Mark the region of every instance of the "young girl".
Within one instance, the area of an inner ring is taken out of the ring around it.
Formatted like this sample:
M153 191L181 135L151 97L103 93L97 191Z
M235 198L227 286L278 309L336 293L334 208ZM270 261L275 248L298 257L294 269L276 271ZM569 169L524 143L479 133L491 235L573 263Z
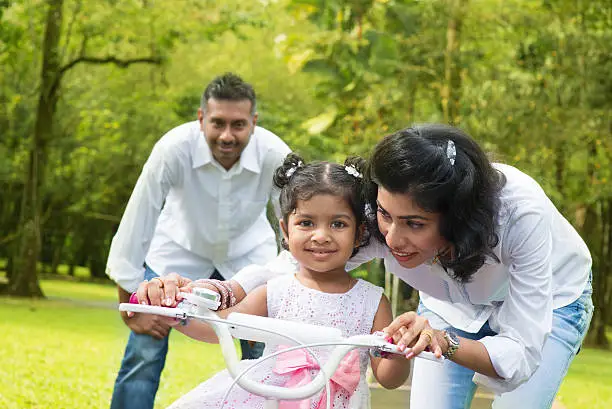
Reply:
M224 317L233 311L339 328L345 337L379 331L393 321L389 303L380 288L365 281L352 278L345 269L346 262L367 240L364 225L364 203L361 198L362 172L362 159L347 160L344 166L325 162L304 163L296 154L290 154L276 172L273 183L281 189L280 204L283 217L280 223L283 235L283 246L289 250L299 264L294 274L286 274L249 293L241 302L219 313ZM400 355L389 359L372 358L366 350L357 350L345 357L344 368L353 368L353 382L331 389L335 392L331 399L334 408L369 408L369 392L365 377L368 360L378 381L385 388L395 388L403 384L409 374L409 361ZM222 399L233 381L227 371L222 371L175 402L170 408L218 408L222 406ZM317 376L318 366L305 350L305 362L311 362L295 370L282 365L284 353L257 366L246 376L269 384L286 385L305 368L309 370L311 377ZM237 408L262 408L265 399L247 392L236 385L223 407L228 409ZM218 342L210 326L192 319L186 326L175 326L178 330L193 338L207 342ZM312 348L321 363L325 362L333 347ZM312 408L325 407L325 396L323 391L319 396L312 398L307 406ZM279 350L279 345L267 344L264 356ZM254 362L250 361L242 361L245 368Z

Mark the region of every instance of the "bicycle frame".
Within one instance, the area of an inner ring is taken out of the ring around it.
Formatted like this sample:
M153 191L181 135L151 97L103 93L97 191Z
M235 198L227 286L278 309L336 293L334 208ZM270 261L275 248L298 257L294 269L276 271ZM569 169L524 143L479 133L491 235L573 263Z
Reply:
M210 325L218 337L222 353L229 373L242 388L252 393L266 398L266 409L277 409L279 400L300 400L312 397L324 388L345 355L355 348L371 348L389 353L403 354L396 345L386 342L382 336L373 334L356 335L345 339L339 329L309 324L299 323L283 320L238 313L230 313L227 319L221 318L211 310L218 307L216 300L206 299L193 294L182 294L186 300L175 308L123 303L119 305L119 310L160 315L182 320L195 319L203 321ZM280 338L285 343L289 340L297 344L299 348L327 345L336 345L325 364L320 366L320 371L310 383L296 388L288 388L260 383L242 376L238 368L239 359L233 341L233 337L257 341L278 343ZM416 357L442 362L443 358L436 358L432 353L424 352ZM287 329L293 330L291 334L287 334Z

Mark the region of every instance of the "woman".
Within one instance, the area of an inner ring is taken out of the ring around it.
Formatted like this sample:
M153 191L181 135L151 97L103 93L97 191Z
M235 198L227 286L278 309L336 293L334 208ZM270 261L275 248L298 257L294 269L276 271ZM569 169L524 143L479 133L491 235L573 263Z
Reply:
M411 312L398 316L386 330L401 347L411 347L415 356L426 347L448 358L443 365L416 360L411 393L411 408L469 408L477 382L495 392L494 408L550 408L560 384L586 333L592 314L590 271L591 259L586 245L533 179L511 166L490 163L479 145L459 129L442 125L420 125L389 135L377 144L370 159L365 177L369 180L368 199L374 240L350 261L357 264L373 258L384 258L386 269L420 291L421 301L417 313ZM231 286L238 298L279 271L285 271L280 262L263 267L248 267L235 276ZM170 295L176 294L172 282L177 277L170 277Z

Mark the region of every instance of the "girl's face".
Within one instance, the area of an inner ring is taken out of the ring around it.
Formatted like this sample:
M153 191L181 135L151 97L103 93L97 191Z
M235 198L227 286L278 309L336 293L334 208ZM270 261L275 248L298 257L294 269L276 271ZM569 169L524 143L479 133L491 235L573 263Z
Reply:
M431 259L448 248L448 242L439 234L440 214L427 212L418 206L409 194L401 193L393 193L379 186L377 198L377 219L379 228L385 239L387 244L395 258L402 267L413 268Z
M355 216L346 200L340 196L328 195L316 195L308 200L298 200L295 211L288 216L287 225L282 221L280 222L282 231L291 253L300 264L302 271L310 273L333 273L338 272L345 273L345 265L358 243L356 233L358 228Z

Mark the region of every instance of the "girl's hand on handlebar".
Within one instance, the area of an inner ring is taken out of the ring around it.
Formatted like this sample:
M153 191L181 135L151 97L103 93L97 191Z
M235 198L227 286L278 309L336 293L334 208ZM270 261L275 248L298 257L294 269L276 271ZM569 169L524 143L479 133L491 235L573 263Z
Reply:
M438 330L434 330L430 325L427 319L418 315L414 312L408 312L398 316L391 324L382 330L390 337L400 350L404 351L408 348L411 348L406 354L406 358L410 359L426 350L433 352L437 358L442 357L442 350L438 341Z
M189 285L191 281L190 279L183 277L176 273L171 273L163 277L156 277L149 281L145 281L140 284L137 291L138 300L140 304L147 304L156 306L175 307L182 299L180 292L191 292Z

